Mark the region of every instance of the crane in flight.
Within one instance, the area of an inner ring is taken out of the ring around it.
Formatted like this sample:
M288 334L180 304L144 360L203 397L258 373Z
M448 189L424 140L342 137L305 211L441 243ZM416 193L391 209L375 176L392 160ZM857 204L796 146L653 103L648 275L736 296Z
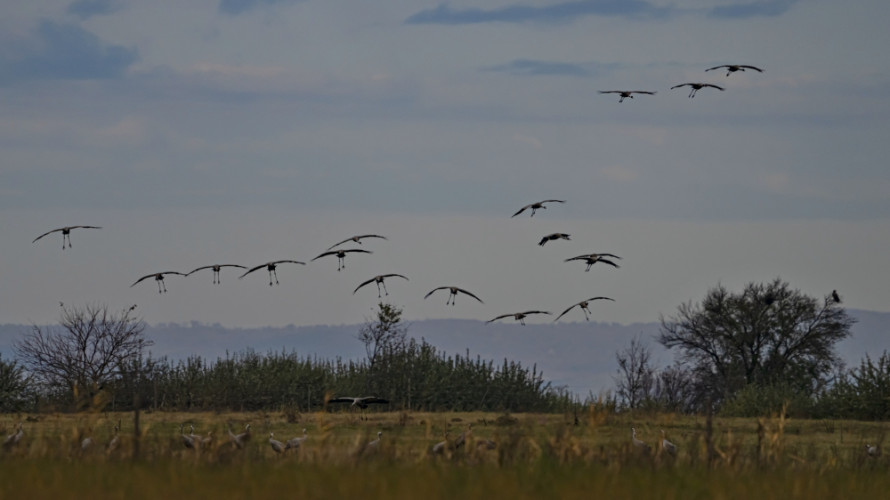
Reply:
M589 272L590 268L599 261L617 268L621 267L618 264L610 260L603 258L605 257L609 257L620 260L621 258L616 255L608 253L594 253L590 254L581 255L564 260L568 262L576 260L584 260L587 265L585 272Z
M691 90L688 96L690 98L694 98L698 90L701 90L702 88L709 87L717 89L721 91L725 90L724 88L713 84L703 83L693 83L685 83L673 86L671 89L679 88L685 86L690 86Z
M743 72L747 69L754 70L761 73L764 71L758 67L747 65L728 65L721 65L712 67L705 70L706 71L716 70L722 68L727 68L726 78L731 75L729 74L739 71Z
M448 289L450 294L448 300L446 301L446 305L450 302L452 306L454 306L456 297L458 293L462 293L474 298L481 303L484 303L480 298L470 292L460 288L453 286L442 286L433 289L424 296L424 299L428 298L431 295L438 290Z
M340 245L351 241L358 244L362 244L361 240L367 238L377 238L387 240L387 238L383 236L375 234L368 234L364 235L356 235L346 239L326 249L326 251L332 250L334 248Z
M247 269L246 266L237 265L229 264L218 264L214 265L210 265L197 268L185 274L188 276L198 271L206 269L213 269L213 284L220 284L219 275L222 267L234 267L243 269Z
M619 103L623 102L624 99L628 98L633 99L633 94L641 94L654 95L657 93L653 91L646 91L634 90L630 91L622 90L609 90L605 91L599 91L600 94L619 94Z
M164 280L164 275L177 275L186 276L186 274L178 272L170 271L165 271L167 272L162 272L150 274L144 276L140 278L129 287L132 287L145 279L152 278L157 282L158 286L159 293L166 293L167 291Z
M530 208L531 210L531 217L533 217L537 209L546 209L545 203L565 203L564 200L549 199L527 205L523 207L511 216L511 218L516 216L520 214L524 211Z
M581 308L585 315L585 319L589 322L589 312L590 312L588 308L590 303L597 300L605 300L614 301L614 299L607 297L601 296L593 297L574 304L561 313L554 321L554 322L558 321L561 317L567 313L572 309L577 306Z
M51 230L39 236L32 241L32 244L44 237L50 234L57 232L61 232L63 237L63 245L62 247L64 251L67 242L68 248L71 248L70 232L74 229L81 228L89 228L102 229L98 226L84 225L77 225L75 226L68 226Z
M338 271L345 267L345 257L347 253L352 253L354 252L371 254L372 252L367 250L359 249L344 249L342 250L333 250L324 252L311 260L314 261L322 257L330 255L336 255L338 259Z
M521 325L525 326L524 320L527 316L535 314L545 314L549 315L552 313L545 311L531 310L522 312L506 314L498 316L486 322L487 323L491 323L500 319L511 317L515 320L520 322Z
M352 408L357 408L360 412L368 408L372 404L389 404L389 400L373 396L367 396L365 397L340 397L328 399L326 403L349 403Z
M570 235L565 233L553 233L543 237L539 243L540 246L543 246L549 241L560 239L570 240Z
M373 282L376 282L378 290L378 298L382 297L381 296L381 285L383 286L383 290L388 297L388 292L385 285L385 279L391 277L399 277L408 280L408 278L402 275L394 273L389 273L391 274L378 275L364 282L357 286L353 293L354 294L361 288Z
M255 267L247 271L238 278L241 279L247 275L264 267L266 268L269 273L270 282L269 285L272 286L273 284L272 280L274 275L274 284L279 284L276 270L278 265L285 263L291 263L305 265L304 262L293 260L279 260L277 261L272 261Z

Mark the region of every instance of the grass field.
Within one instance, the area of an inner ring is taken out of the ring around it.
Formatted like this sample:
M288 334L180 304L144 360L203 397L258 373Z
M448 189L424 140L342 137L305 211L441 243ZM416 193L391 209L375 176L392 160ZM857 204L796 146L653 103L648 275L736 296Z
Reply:
M132 414L40 415L35 422L15 415L0 415L2 435L12 434L21 419L25 435L18 444L0 451L0 498L272 498L280 496L299 498L626 498L890 498L890 462L886 456L869 457L864 445L884 442L885 423L842 421L803 421L782 419L715 419L709 435L706 418L669 415L614 415L594 412L577 416L548 414L418 413L367 413L365 420L352 413L287 414L283 413L157 413L141 414L138 459L132 459L137 447ZM212 432L213 442L202 448L186 449L178 425L193 425L198 436ZM299 449L277 454L269 444L269 432L282 441L301 435L304 427L309 437ZM251 438L241 450L233 445L227 430L229 423L237 434L250 422ZM674 457L659 447L662 428L679 451ZM105 448L118 421L122 422L119 445L114 451ZM631 426L652 449L646 452L631 444ZM432 454L432 445L443 440L446 429L451 433L442 454ZM463 447L455 448L453 439L473 424ZM367 447L379 431L383 433L379 448ZM80 442L89 435L95 444L84 452ZM495 449L476 445L486 440L496 441Z

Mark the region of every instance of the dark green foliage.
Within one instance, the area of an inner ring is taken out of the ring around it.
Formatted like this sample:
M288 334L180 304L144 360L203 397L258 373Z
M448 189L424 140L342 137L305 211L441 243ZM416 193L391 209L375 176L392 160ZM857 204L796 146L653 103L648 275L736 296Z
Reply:
M291 409L299 411L318 411L322 406L326 394L341 396L375 395L389 400L391 409L471 411L539 411L562 410L573 404L568 392L552 389L535 367L528 369L506 359L501 365L464 355L449 356L424 341L409 339L401 351L393 354L372 368L367 361L324 360L300 356L294 352L270 352L264 355L250 350L208 362L196 356L175 363L167 360L141 360L138 368L134 365L116 382L113 402L114 410L131 409L134 394L138 393L143 407L167 410L230 410L243 411ZM367 382L372 375L375 382L369 395Z
M875 363L869 356L862 360L859 367L851 369L841 375L834 385L824 392L818 403L816 412L817 416L836 418L850 418L870 420L885 420L890 419L890 354L886 350Z
M0 353L0 412L13 412L26 410L33 399L29 390L30 382L29 378L24 373L23 367L15 361L4 361Z
M803 294L779 279L766 284L749 283L741 293L732 293L719 285L708 292L700 304L685 303L679 306L677 315L669 319L663 318L659 340L665 347L679 349L683 361L690 366L702 390L718 404L729 400L739 391L751 386L762 387L782 386L791 389L793 393L813 397L829 383L828 375L840 367L840 361L834 350L836 343L850 335L850 328L855 322L830 295L817 299Z

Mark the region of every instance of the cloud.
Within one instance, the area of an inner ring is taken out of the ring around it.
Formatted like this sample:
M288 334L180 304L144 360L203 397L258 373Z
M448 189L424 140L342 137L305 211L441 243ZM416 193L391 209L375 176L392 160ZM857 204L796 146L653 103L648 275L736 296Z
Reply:
M76 0L68 5L67 13L76 16L81 20L85 20L98 15L106 15L111 14L120 9L120 7L115 0Z
M609 64L587 63L583 64L523 59L517 59L505 64L490 66L481 69L486 71L501 72L515 75L548 76L564 76L587 77L598 75L616 68L618 64Z
M494 22L526 23L533 22L566 22L587 16L661 18L670 15L675 9L669 8L657 7L646 1L640 0L582 0L543 6L513 5L487 10L475 8L461 9L453 9L445 4L440 4L434 8L420 11L406 19L405 24L445 24L452 25Z
M220 12L231 15L238 15L262 6L268 6L278 4L294 4L303 0L220 0L219 6L218 8Z
M770 17L782 15L790 9L792 5L796 4L798 0L765 0L745 3L737 3L724 6L714 7L708 11L708 17L726 19L745 19L755 17Z
M18 52L0 54L0 83L33 80L72 80L109 79L121 76L134 63L139 60L138 51L134 48L107 44L94 34L75 24L60 24L44 19L31 34L31 38L15 46L19 48Z

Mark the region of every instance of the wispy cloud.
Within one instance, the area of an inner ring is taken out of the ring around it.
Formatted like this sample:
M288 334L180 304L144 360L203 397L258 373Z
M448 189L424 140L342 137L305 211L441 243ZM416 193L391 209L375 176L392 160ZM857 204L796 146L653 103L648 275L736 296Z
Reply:
M304 0L220 0L219 7L219 11L231 15L238 15L262 6L268 6L278 4L295 4Z
M755 17L770 17L782 15L788 11L799 0L764 0L744 3L736 3L723 6L718 6L713 8L708 11L708 17L726 19L743 19Z
M119 77L134 63L140 59L137 49L106 43L93 33L75 24L61 24L48 20L43 20L31 34L30 38L18 44L18 49L0 54L0 83L43 79L70 80L107 79Z
M111 14L119 10L120 6L116 0L75 0L67 6L67 13L74 15L83 20L99 15L106 15Z
M600 75L618 67L618 64L578 63L572 63L523 59L517 59L505 64L495 65L481 68L485 71L501 72L515 75L532 76L563 76L586 77Z
M676 10L672 7L658 7L646 1L640 0L581 0L544 6L512 5L489 10L476 8L453 9L445 4L440 4L434 8L424 10L410 16L404 23L409 24L445 24L452 25L497 22L520 23L543 23L566 22L588 16L658 18L666 17Z

